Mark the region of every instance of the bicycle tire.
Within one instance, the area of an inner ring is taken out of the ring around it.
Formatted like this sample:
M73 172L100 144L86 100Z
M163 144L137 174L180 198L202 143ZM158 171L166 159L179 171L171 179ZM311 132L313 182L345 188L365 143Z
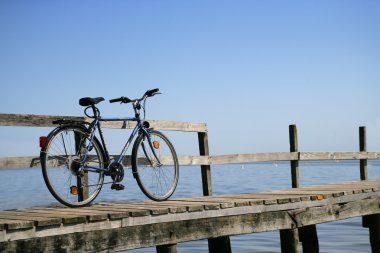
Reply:
M70 207L80 207L89 205L98 195L102 187L104 180L104 172L95 172L83 170L81 173L77 170L82 166L104 167L105 163L105 157L103 149L99 141L95 136L91 144L91 148L84 162L80 162L86 146L90 143L88 130L83 125L65 125L56 128L47 136L44 147L41 150L40 156L42 171L45 183L51 194L61 203Z
M149 133L152 143L158 142L157 146L153 147L158 158L162 164L160 165L157 160L152 151L152 147L148 144L148 138L141 132L135 142L132 151L132 168L134 176L142 192L149 198L156 201L160 201L167 200L174 192L177 186L179 177L179 167L176 152L172 144L165 135L158 131L150 130Z

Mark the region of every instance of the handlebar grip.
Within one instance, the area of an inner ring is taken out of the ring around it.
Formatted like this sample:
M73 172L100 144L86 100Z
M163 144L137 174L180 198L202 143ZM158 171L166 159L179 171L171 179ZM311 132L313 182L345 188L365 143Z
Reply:
M155 95L154 93L158 92L160 90L158 88L154 88L156 89L149 90L144 94L147 95L149 97Z
M124 98L122 97L118 98L109 100L110 103L121 102L122 102Z

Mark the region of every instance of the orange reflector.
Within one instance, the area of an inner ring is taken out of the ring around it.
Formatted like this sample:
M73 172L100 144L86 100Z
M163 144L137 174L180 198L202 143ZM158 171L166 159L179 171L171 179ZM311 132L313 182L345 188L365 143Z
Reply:
M75 186L71 186L70 189L70 193L73 195L78 195L78 188Z
M40 136L39 138L39 142L40 148L43 148L45 145L46 140L46 136Z
M157 141L153 141L153 145L155 149L158 149L159 147L159 142Z

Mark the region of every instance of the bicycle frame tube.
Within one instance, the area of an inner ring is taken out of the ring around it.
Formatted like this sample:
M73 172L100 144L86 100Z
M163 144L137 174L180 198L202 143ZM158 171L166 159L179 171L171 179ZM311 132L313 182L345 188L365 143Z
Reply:
M92 143L95 135L96 129L98 129L98 130L102 144L104 148L104 150L106 157L105 157L108 162L110 158L110 157L106 144L101 126L101 121L137 121L137 123L129 138L122 151L117 162L121 163L128 148L130 144L140 128L142 127L142 124L140 119L135 117L136 118L125 117L127 118L106 118L96 117L92 123L92 127L90 131L91 132L90 137L90 143ZM87 167L83 170L97 172L101 171L106 172L108 171L108 167L106 168L95 167L89 166L85 166ZM85 160L87 156L87 152L83 158Z
M99 117L98 120L97 125L99 133L105 153L107 161L108 159L109 161L110 157L105 140L103 136L103 134L100 121L110 121L114 122L123 121L137 121L137 124L126 144L118 160L119 164L120 163L120 159L123 158L123 153L124 155L129 145L128 142L130 143L135 135L135 131L138 125L140 125L139 128L141 127L141 122L139 118L133 117L135 118L130 117L126 117L118 118L114 117L106 118Z
M117 163L121 164L130 145L134 138L138 132L142 127L142 124L140 118L136 117L124 117L120 118L99 118L99 121L109 121L115 122L120 121L133 121L137 122L131 134L123 148L117 161ZM100 122L98 124L99 134L100 134L107 158L108 159L109 159L109 155L103 136L100 125Z
M107 160L109 160L109 155L101 127L101 121L136 121L137 123L123 148L117 161L117 163L121 164L130 145L134 138L141 128L143 130L143 134L147 137L150 149L152 150L154 156L157 160L159 164L161 163L153 147L151 139L149 133L142 127L142 123L140 119L136 117L134 118L127 117L125 118L103 118L99 117L94 120L93 127L91 131L90 141L92 142L95 135L96 128L97 128L102 142ZM95 171L93 172L100 171L107 172L109 168L100 168L88 166L85 170L90 171ZM143 145L143 149L146 157L147 157L149 161L149 158ZM85 153L85 158L87 155Z
M129 146L136 135L138 132L140 128L141 130L142 125L140 120L138 120L136 125L131 134L127 142L122 150L117 162L121 164L125 156L125 154Z

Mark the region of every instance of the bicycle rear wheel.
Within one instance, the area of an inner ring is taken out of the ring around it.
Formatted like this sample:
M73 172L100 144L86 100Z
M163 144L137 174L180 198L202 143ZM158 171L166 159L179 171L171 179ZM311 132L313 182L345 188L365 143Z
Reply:
M149 144L149 139L143 134L139 135L134 144L132 152L132 167L134 175L140 188L147 197L156 201L160 201L168 199L174 192L178 183L179 171L178 159L174 147L165 135L157 131L151 130L149 133L151 141Z
M104 176L103 172L88 171L86 168L103 168L105 163L103 150L98 140L94 137L93 142L90 141L88 132L83 126L77 125L68 125L59 127L52 131L47 138L44 146L41 151L41 165L44 179L47 186L52 195L61 203L70 207L78 207L85 206L92 202L98 195L103 184Z

